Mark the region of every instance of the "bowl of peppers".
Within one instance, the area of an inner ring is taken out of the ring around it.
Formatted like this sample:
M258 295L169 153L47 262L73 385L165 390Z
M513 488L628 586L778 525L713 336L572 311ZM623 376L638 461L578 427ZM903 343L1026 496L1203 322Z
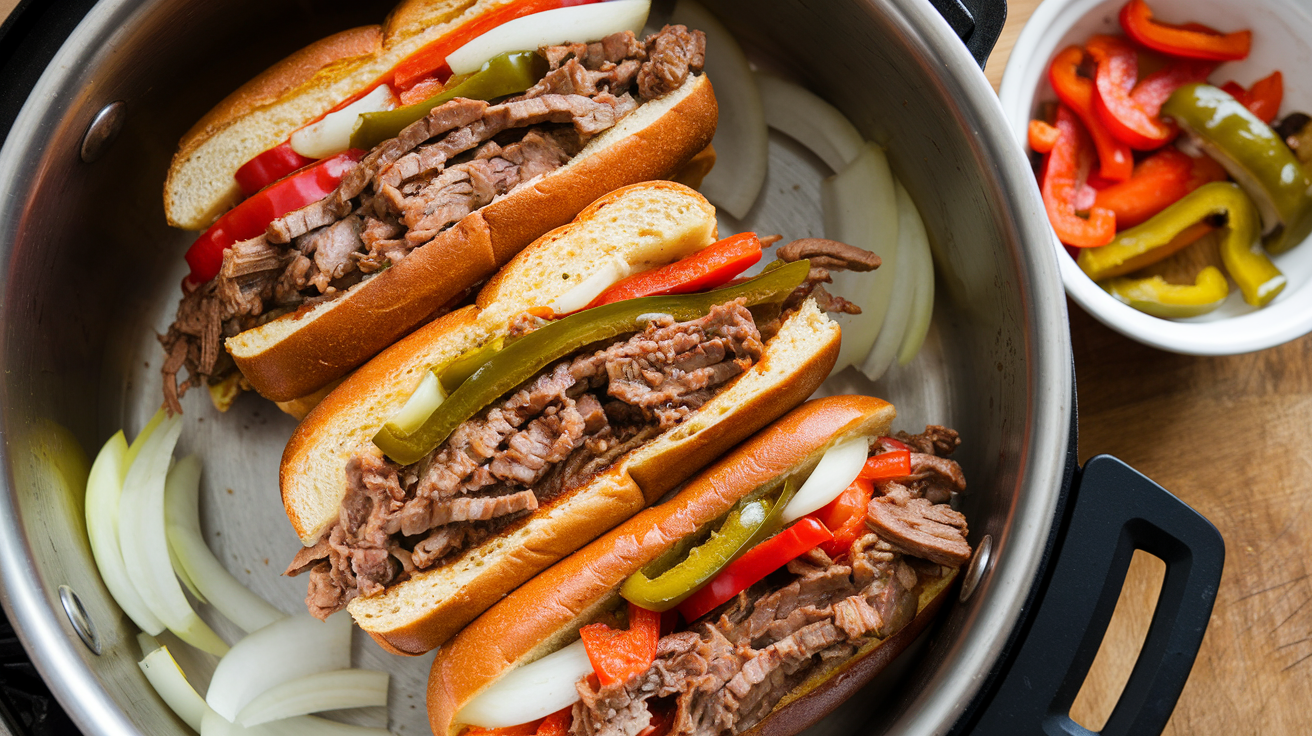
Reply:
M1312 332L1312 244L1303 244L1312 234L1312 117L1312 74L1312 6L1292 0L1044 0L1021 33L1005 71L999 96L1010 124L1032 159L1068 296L1102 322L1131 338L1162 349L1196 355L1236 354L1268 348Z

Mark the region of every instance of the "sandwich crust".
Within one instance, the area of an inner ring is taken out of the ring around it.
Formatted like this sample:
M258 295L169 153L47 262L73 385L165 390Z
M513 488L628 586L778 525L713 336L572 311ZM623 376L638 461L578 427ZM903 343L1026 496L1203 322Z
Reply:
M361 364L411 330L466 289L497 271L535 238L570 222L580 211L606 193L632 183L668 177L710 142L718 116L714 92L706 75L699 75L665 98L650 101L598 137L565 166L472 213L391 268L352 287L344 296L272 321L228 339L226 345L243 374L260 394L274 401L287 402L312 393Z
M826 448L841 438L858 434L878 435L886 433L896 413L891 403L868 396L838 396L809 401L755 435L696 476L671 500L647 509L523 585L459 633L440 650L432 665L427 694L430 725L437 736L455 736L461 726L455 720L460 708L511 669L529 663L577 638L576 629L616 601L618 587L627 577L653 561L686 536L725 514L738 500L785 473L814 466Z

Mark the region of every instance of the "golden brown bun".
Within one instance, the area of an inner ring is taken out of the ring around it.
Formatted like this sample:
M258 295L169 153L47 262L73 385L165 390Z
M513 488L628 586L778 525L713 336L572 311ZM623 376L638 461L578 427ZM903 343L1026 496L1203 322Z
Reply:
M577 638L577 629L615 602L620 584L683 539L723 515L743 497L784 474L813 467L827 448L843 437L886 434L896 412L890 403L868 396L841 396L808 401L760 432L696 476L672 500L646 510L523 585L468 626L438 652L431 669L427 696L431 730L438 736L455 736L461 728L455 717L466 703L512 669L540 658Z
M281 467L281 490L287 514L302 541L309 546L335 520L345 489L345 466L357 449L368 444L385 421L403 405L428 369L443 366L505 333L508 320L532 307L546 305L601 268L608 258L617 258L639 271L665 264L702 249L715 240L715 210L699 193L672 182L654 181L618 189L592 203L574 221L547 234L522 251L481 290L475 304L449 314L417 330L357 370L321 402L297 428L285 450Z
M519 528L473 547L451 564L421 572L375 596L355 598L347 607L359 626L393 653L422 654L437 646L513 589L662 496L717 457L809 396L825 379L836 362L840 329L808 299L769 342L762 360L679 425L617 460L605 473L552 505L537 509Z
M384 78L395 65L415 51L463 23L468 17L505 4L510 0L404 0L391 13L383 26L368 26L341 32L316 42L282 60L223 99L182 137L168 173L164 190L165 215L172 226L190 230L204 229L240 196L234 177L238 168L258 154L284 142L292 132Z
M668 177L708 144L714 133L718 112L711 83L702 74L666 97L647 102L611 129L596 137L567 165L474 212L391 268L353 287L343 296L228 338L226 346L244 375L261 395L283 403L310 394L358 366L407 333L470 286L486 278L537 237L568 222L597 198L627 184Z

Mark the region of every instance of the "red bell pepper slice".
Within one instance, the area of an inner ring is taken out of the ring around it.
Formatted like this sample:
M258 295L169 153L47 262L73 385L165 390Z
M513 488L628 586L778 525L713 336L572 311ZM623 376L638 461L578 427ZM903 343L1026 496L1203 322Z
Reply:
M1057 140L1059 132L1056 128L1042 120L1030 120L1027 133L1028 143L1032 151L1043 154L1049 153Z
M660 637L661 613L642 608L628 603L629 629L616 631L604 623L594 623L582 627L579 632L601 686L626 683L630 678L646 671L655 659L657 644Z
M835 537L819 520L807 515L775 536L757 545L727 566L711 580L679 605L678 610L686 621L696 620L802 554Z
M902 450L895 450L874 455L869 457L857 477L860 479L872 482L906 477L911 474L910 449Z
M221 267L224 251L235 243L255 237L262 233L273 220L289 212L321 199L334 190L343 177L364 155L364 151L353 149L320 161L269 186L244 201L221 217L194 242L185 255L192 271L183 283L188 288L193 288L214 278Z
M442 92L445 87L445 83L435 77L429 77L418 82L413 86L400 92L399 97L399 105L408 106L420 103Z
M754 232L744 232L719 241L694 254L662 267L632 275L612 285L596 297L586 308L595 307L624 300L648 296L698 292L721 286L759 261L762 256L762 245Z
M1094 247L1107 244L1115 237L1116 221L1113 211L1095 206L1091 207L1088 219L1078 216L1076 203L1092 153L1087 134L1072 111L1066 105L1058 105L1056 125L1061 134L1057 143L1045 158L1041 186L1042 196L1049 219L1061 242L1075 247Z
M408 89L426 77L435 76L443 81L451 75L445 59L448 54L462 47L471 40L511 20L533 14L562 7L590 4L600 0L519 0L478 15L465 24L428 44L406 58L393 69L392 76L395 88Z
M1093 138L1099 161L1099 173L1103 178L1114 181L1122 181L1130 177L1134 164L1130 147L1111 134L1102 123L1094 107L1094 81L1078 74L1085 57L1085 50L1078 46L1070 46L1055 57L1049 70L1050 83L1062 103L1077 114Z
M853 543L866 532L865 522L867 507L874 493L874 487L871 481L859 477L836 498L828 504L810 515L833 531L833 539L819 545L831 558L837 560L847 555Z
M1094 90L1094 107L1102 123L1115 137L1137 150L1154 150L1171 141L1179 131L1176 125L1164 121L1133 100L1131 96L1138 74L1137 54L1133 46L1121 38L1096 34L1086 43L1086 51L1096 62Z
M289 140L256 156L238 169L234 176L243 194L248 197L293 172L312 164L316 160L298 154L291 147Z
M1146 114L1155 117L1159 115L1161 107L1178 88L1186 84L1206 81L1217 66L1216 62L1205 60L1182 59L1146 77L1136 84L1130 95L1131 100L1144 110Z
M1213 182L1224 181L1228 180L1228 173L1221 164L1203 153L1203 155L1192 157L1192 169L1189 184L1189 192L1205 184Z
M486 728L472 726L462 732L461 736L565 736L572 724L572 704L542 719L537 719L526 723L508 727Z
M1095 206L1111 210L1115 215L1118 229L1130 228L1147 220L1183 197L1191 190L1189 186L1194 166L1193 159L1171 146L1154 154L1137 165L1131 178L1098 192L1095 201Z
M911 447L899 440L890 436L882 436L877 441L876 445L882 448L885 452L895 450L899 450L911 452Z
M1232 80L1220 87L1232 96L1263 122L1270 124L1277 117L1283 98L1283 75L1279 70L1266 77L1257 81L1247 90Z
M1130 0L1121 10L1119 16L1120 25L1133 40L1149 48L1179 57L1222 61L1239 60L1247 57L1251 48L1251 30L1245 30L1229 33L1222 33L1198 24L1174 25L1154 20L1153 13L1144 0Z

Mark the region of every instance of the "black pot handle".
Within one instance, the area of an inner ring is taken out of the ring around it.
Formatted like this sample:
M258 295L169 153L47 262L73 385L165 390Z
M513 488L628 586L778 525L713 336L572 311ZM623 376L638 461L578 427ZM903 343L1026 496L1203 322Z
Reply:
M1214 525L1183 502L1118 459L1105 455L1092 458L1076 476L1073 508L1027 629L1000 683L972 730L980 736L1031 734L1093 735L1069 718L1069 710L1095 656L1117 602L1133 552L1141 548L1166 562L1166 575L1147 637L1124 690L1101 734L1160 734L1168 721L1191 670L1211 614L1224 564L1224 541Z
M980 67L984 67L990 53L999 37L1007 15L1007 0L930 0L931 4L945 19L953 30L962 40Z
M0 141L5 140L14 121L37 81L55 54L94 4L96 0L21 0L0 25L0 77L6 81L0 87Z

